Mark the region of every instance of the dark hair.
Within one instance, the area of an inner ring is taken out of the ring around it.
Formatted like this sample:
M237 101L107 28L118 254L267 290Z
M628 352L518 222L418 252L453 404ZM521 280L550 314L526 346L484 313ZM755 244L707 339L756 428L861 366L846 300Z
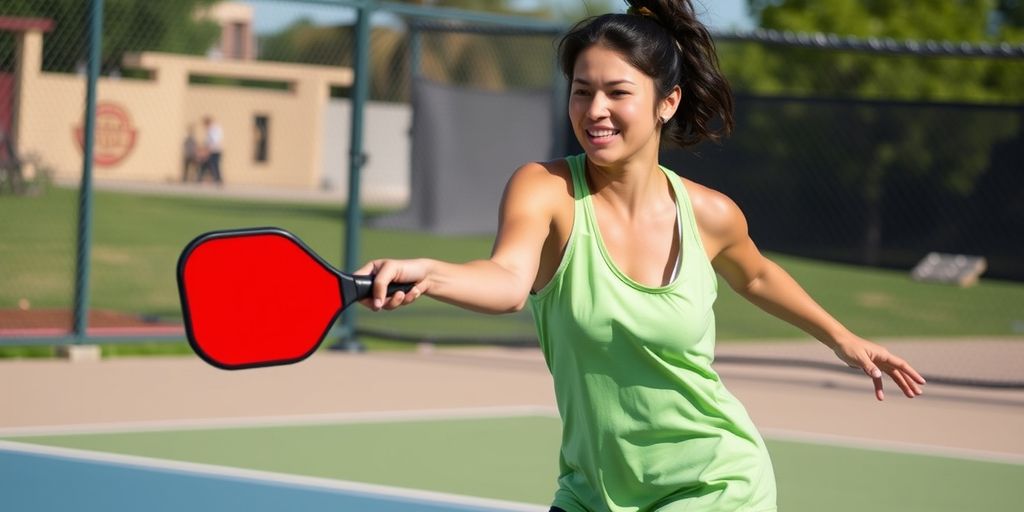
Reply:
M714 43L707 28L698 21L690 0L627 0L631 14L608 14L583 20L572 27L559 43L559 58L562 71L571 83L576 59L583 50L598 44L620 53L626 61L653 79L658 100L664 99L677 84L681 87L682 95L680 106L673 117L662 128L662 140L682 147L692 146L704 140L718 141L731 133L733 126L732 108L733 100L730 86L720 71ZM721 118L721 127L710 126L717 116Z

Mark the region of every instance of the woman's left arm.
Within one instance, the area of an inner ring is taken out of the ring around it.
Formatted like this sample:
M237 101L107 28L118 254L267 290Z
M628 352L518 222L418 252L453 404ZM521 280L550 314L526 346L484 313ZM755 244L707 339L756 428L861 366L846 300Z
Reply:
M926 380L904 360L892 354L882 346L864 339L851 332L813 300L807 292L782 268L762 255L748 234L747 222L738 206L726 196L698 185L699 190L692 194L694 209L705 245L715 269L734 290L749 301L769 313L801 329L831 348L842 361L851 367L860 368L873 380L876 398L883 401L882 373L888 374L908 398L922 394L921 386Z

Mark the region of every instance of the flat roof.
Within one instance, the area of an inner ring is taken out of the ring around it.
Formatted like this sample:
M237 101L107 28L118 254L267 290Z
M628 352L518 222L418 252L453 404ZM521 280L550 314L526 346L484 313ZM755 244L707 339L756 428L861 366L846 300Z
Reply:
M52 31L54 24L52 19L5 16L0 16L0 31L17 32L23 32L35 30L46 32Z

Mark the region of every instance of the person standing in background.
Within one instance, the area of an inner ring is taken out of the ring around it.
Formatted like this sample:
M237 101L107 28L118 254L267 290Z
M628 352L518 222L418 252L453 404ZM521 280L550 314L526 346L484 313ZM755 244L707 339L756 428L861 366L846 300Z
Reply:
M187 184L193 177L198 180L199 167L201 163L198 144L194 134L194 126L190 124L187 129L187 134L183 146L183 159L182 182Z
M220 167L223 143L223 131L220 125L210 116L208 115L203 117L203 122L206 132L204 143L204 153L205 157L199 173L199 180L201 183L208 172L216 185L223 185Z

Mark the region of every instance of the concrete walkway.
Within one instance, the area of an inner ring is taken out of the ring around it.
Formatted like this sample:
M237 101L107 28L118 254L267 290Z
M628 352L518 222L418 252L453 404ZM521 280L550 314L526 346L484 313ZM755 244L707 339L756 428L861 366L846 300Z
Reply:
M282 417L399 411L524 407L555 414L550 376L538 349L480 348L350 354L323 352L298 365L232 372L213 369L193 357L107 359L97 362L72 363L59 360L0 360L0 414L0 436L66 428L81 429L83 424L122 424L126 422L179 422L205 419L234 420L257 417ZM982 458L1024 463L1024 390L979 389L929 384L923 396L907 400L890 385L886 402L875 401L869 379L854 372L742 364L717 363L717 368L727 386L745 405L766 437ZM722 351L732 353L741 347L728 344ZM769 350L767 345L759 344L757 350Z

